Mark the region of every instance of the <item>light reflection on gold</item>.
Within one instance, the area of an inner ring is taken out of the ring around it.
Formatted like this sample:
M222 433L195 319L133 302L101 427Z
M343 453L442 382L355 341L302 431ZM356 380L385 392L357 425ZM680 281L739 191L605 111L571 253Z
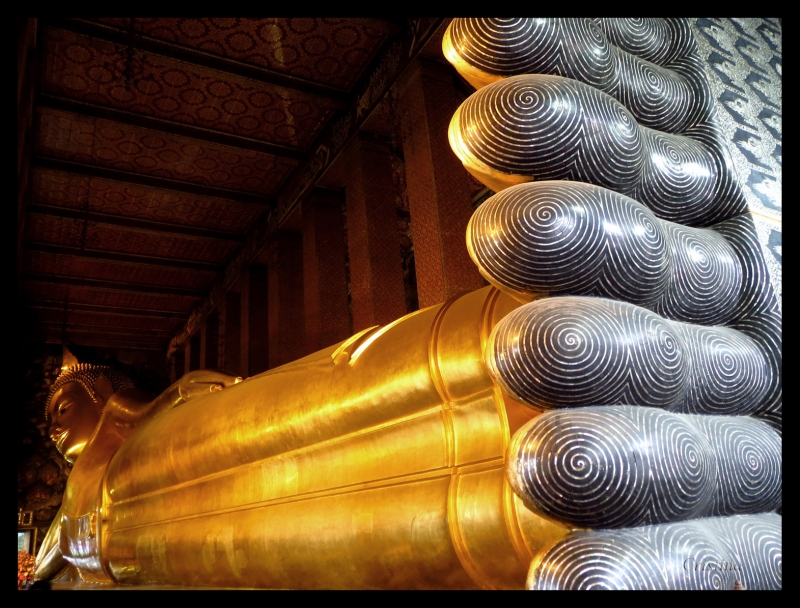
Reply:
M93 578L127 584L167 584L226 587L307 588L523 588L532 556L566 534L566 529L530 513L513 494L505 478L505 455L512 433L537 413L507 397L491 380L482 355L493 326L520 303L489 287L409 315L382 329L371 328L348 340L295 362L190 401L157 416L132 433L109 462L91 462L91 444L81 456L85 465L74 470L64 504L62 548L69 561Z

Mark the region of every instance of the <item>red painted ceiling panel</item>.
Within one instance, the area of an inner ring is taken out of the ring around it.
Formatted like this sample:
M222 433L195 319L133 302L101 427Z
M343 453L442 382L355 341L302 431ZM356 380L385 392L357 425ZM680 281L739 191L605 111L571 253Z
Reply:
M133 64L136 75L131 82L124 76L127 59L124 49L116 50L114 44L62 30L47 28L45 42L46 48L44 92L248 137L305 150L334 111L332 103L321 98L276 87L253 80L152 54L138 54Z
M83 221L74 219L30 213L26 227L28 241L33 242L115 252L184 260L218 263L224 263L236 248L237 243L205 238L174 235L89 222L84 232Z
M122 183L104 179L86 177L37 167L34 171L32 202L84 210L87 199L90 211L186 226L219 229L242 234L264 208L259 205Z
M95 288L69 286L62 284L54 284L28 280L23 280L23 292L29 300L65 301L69 292L68 303L124 308L132 308L169 311L189 313L199 299L183 296L153 294L110 290Z
M39 138L36 151L40 155L142 174L216 187L264 194L265 198L271 196L293 166L291 162L269 154L203 142L190 138L168 135L162 132L119 124L108 120L91 118L58 110L39 108Z
M215 272L172 268L112 261L34 251L30 251L26 257L25 271L31 273L109 281L124 281L131 284L176 287L201 290L207 288L215 276Z
M136 30L150 36L196 48L218 55L232 58L347 90L353 85L361 72L386 38L386 33L365 19L311 18L222 19L218 18L136 18L135 23ZM97 20L122 28L129 29L130 18L108 18Z
M90 313L77 311L69 311L67 318L69 324L120 328L163 331L172 331L180 327L181 323L173 319L143 316L139 317ZM50 309L35 309L34 313L36 322L51 324L62 323L64 318L64 310Z

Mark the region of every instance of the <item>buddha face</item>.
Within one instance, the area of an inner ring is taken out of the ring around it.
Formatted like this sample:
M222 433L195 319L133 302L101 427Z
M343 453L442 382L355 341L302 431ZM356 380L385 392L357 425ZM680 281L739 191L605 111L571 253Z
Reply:
M79 382L68 382L54 394L48 406L48 415L51 422L48 432L50 437L55 443L58 450L68 462L74 463L93 433L100 419L104 403L99 399L93 398Z

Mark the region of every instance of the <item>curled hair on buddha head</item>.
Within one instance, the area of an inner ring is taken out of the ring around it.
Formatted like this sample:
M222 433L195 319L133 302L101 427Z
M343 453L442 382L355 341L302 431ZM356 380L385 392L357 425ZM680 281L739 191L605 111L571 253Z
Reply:
M45 405L45 419L49 418L48 408L56 391L69 382L78 382L95 401L98 397L94 388L96 381L101 375L106 377L110 382L114 392L127 388L133 388L134 384L127 375L109 366L86 363L79 363L76 357L69 351L67 347L63 345L63 355L61 372L53 384L48 395Z

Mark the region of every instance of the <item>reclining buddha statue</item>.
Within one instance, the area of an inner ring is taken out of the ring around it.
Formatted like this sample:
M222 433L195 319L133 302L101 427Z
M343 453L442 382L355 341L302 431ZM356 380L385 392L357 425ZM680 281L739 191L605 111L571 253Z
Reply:
M445 56L476 89L452 118L449 141L467 169L497 193L476 210L465 235L470 256L490 285L377 327L287 365L241 380L208 369L190 372L153 400L115 372L67 360L47 403L51 437L73 466L60 512L41 549L37 575L49 579L71 566L87 581L124 584L265 588L710 589L781 588L780 314L756 235L719 134L691 33L680 20L454 19L444 38Z

